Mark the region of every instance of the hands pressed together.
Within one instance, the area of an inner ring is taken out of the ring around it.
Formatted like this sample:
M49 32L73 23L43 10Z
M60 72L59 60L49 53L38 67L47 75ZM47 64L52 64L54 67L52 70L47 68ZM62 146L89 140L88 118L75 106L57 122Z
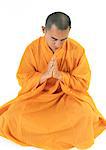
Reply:
M57 62L54 56L53 56L50 61L48 65L48 70L42 75L40 81L40 85L42 83L47 79L52 77L57 79L61 79L61 74L59 70L58 69Z

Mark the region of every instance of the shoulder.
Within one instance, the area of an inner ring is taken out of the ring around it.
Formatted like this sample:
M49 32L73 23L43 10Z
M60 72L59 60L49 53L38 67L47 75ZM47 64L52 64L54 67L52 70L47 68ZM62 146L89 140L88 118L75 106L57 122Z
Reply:
M29 43L27 43L27 47L26 45L24 53L29 53L27 54L33 53L33 54L37 52L39 48L39 47L41 44L42 37L39 37L33 40Z
M84 52L85 54L85 49L82 44L75 40L75 39L68 37L67 42L69 51L71 52L69 53L73 53L75 57L76 56L79 57L77 56L81 57L83 54Z
M69 37L68 38L68 42L71 46L72 44L73 49L84 49L83 45L74 39Z

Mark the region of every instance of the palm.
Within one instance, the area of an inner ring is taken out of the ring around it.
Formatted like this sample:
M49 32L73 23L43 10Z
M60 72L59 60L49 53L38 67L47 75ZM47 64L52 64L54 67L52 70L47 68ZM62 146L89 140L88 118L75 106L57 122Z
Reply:
M59 74L58 76L59 73L57 63L56 59L54 57L53 69L53 76L54 78L58 78Z
M53 56L48 65L48 73L49 77L52 77L58 79L60 78L60 71L59 73L57 62L55 56Z

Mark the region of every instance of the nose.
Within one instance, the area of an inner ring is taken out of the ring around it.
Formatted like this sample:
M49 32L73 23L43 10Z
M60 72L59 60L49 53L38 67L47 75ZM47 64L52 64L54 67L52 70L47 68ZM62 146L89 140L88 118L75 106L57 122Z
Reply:
M60 40L56 41L55 46L57 48L61 47L62 43L62 41L58 41Z

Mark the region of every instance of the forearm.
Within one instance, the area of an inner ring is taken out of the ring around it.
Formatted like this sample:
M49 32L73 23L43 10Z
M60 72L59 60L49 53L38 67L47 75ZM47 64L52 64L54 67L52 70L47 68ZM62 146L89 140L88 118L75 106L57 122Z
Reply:
M49 78L48 74L47 73L46 71L45 73L43 73L40 79L39 84L41 84Z
M71 88L75 90L82 91L86 91L87 90L89 85L87 80L83 78L83 75L82 78L78 77L68 73L61 71L61 81L66 85Z
M58 71L58 74L57 79L63 82L62 74L61 71Z

